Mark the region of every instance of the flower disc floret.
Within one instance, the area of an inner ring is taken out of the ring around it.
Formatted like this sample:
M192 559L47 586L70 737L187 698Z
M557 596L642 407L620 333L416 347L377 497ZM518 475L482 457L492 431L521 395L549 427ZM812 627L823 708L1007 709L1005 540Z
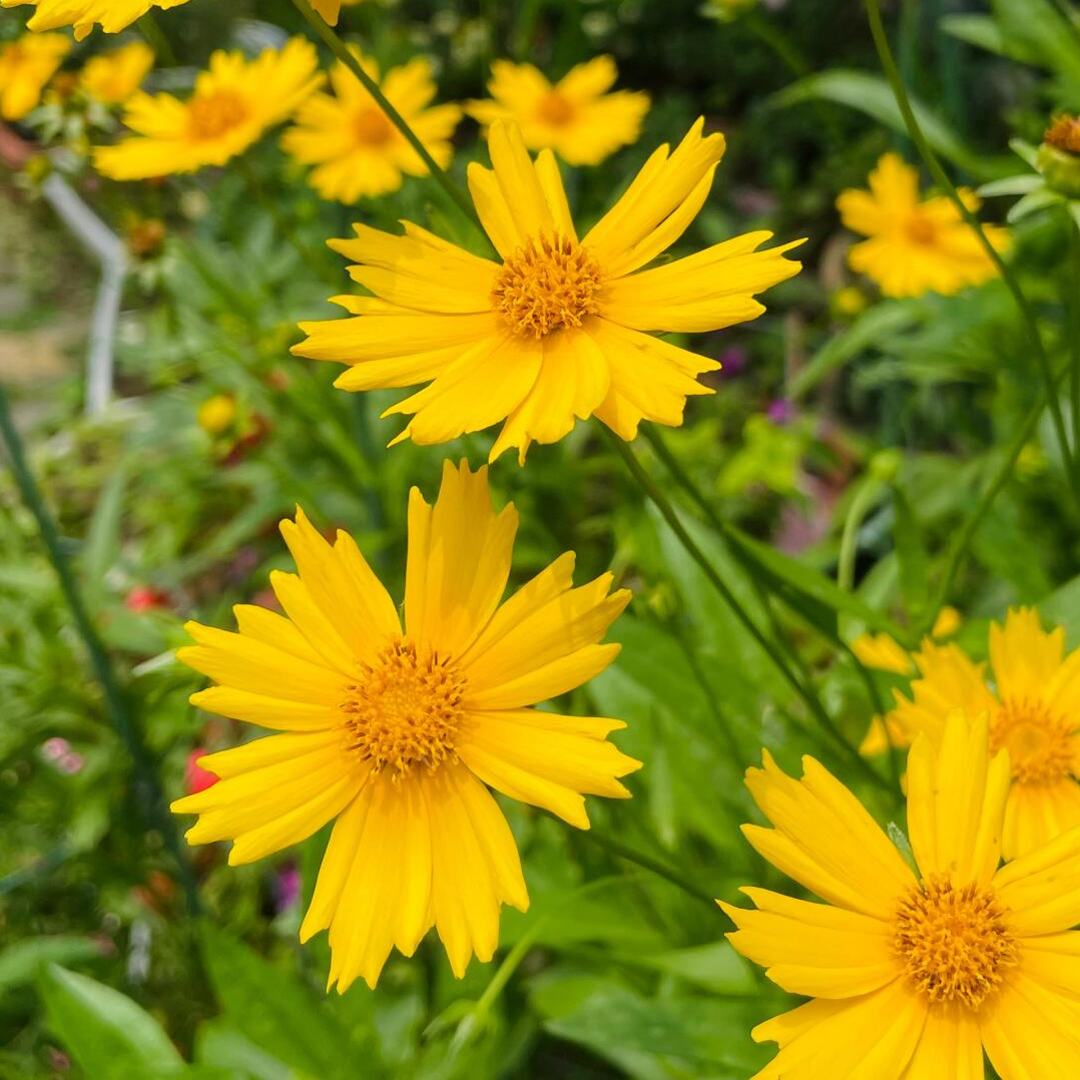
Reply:
M1017 965L1017 946L1008 925L1006 910L992 891L970 884L959 886L943 875L935 875L909 891L901 900L896 915L893 945L905 968L906 976L919 992L933 1003L961 1002L969 1008L977 1009L986 997L1001 986L1005 972Z

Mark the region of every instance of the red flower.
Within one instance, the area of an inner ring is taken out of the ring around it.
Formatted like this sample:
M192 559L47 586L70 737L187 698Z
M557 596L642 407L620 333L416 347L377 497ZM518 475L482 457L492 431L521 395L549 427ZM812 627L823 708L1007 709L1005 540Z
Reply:
M143 613L155 609L169 606L171 598L167 592L144 585L139 585L132 588L124 599L125 606L130 610L136 613Z
M199 759L207 752L199 747L190 752L187 758L185 772L185 790L187 794L195 794L207 789L217 783L219 778L214 774L203 768L198 763Z

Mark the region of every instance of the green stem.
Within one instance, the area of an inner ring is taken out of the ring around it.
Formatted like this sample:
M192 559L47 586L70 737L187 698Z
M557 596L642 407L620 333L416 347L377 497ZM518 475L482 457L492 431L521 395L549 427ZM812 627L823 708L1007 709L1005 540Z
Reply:
M1069 319L1069 342L1071 358L1070 369L1070 404L1072 427L1074 466L1080 462L1080 228L1066 209L1065 215L1067 231L1069 236L1071 289L1068 290L1065 300Z
M957 537L935 601L928 609L926 630L948 600L957 575L976 531L1009 478L1022 451L1035 430L1039 419L1046 406L1047 395L1045 391L1029 412L1011 442L1003 460L987 489L983 494L973 514L969 516ZM1058 386L1071 366L1065 363L1052 378L1050 394L1056 395Z
M93 625L67 558L54 520L46 505L28 464L22 442L11 415L5 390L0 384L0 436L7 450L13 475L27 507L36 521L78 634L82 640L114 726L132 760L136 795L150 826L159 830L176 863L190 914L198 914L199 901L191 869L179 839L178 833L139 730L116 680L109 657Z
M654 858L594 829L581 831L581 836L612 854L624 859L664 879L690 896L710 906L713 910L717 910L714 896L682 876L679 872L660 860Z
M855 566L858 550L858 532L866 516L882 489L882 482L874 477L868 477L859 488L852 500L843 528L838 559L837 580L838 586L848 592L853 591Z
M1017 280L987 236L975 214L969 209L925 137L912 108L905 86L892 53L882 19L879 0L865 0L871 32L879 57L910 136L932 177L953 203L996 268L1012 297L1026 329L1047 394L1047 399L1073 495L1080 503L1080 480L1070 465L1070 450L1061 405L1057 395L1050 363L1034 314Z
M802 78L812 73L812 67L794 43L770 19L763 17L758 10L750 10L743 14L742 19L743 23L763 44L767 46L788 69L797 77Z
M772 662L784 679L803 702L817 723L847 755L852 763L869 780L878 786L889 787L888 782L874 770L841 733L813 691L797 678L777 649L756 624L687 531L667 497L641 464L627 443L604 427L610 442L624 462L634 480L659 511L676 537L742 625Z
M483 232L483 227L471 201L435 160L408 123L384 94L377 83L364 69L356 57L337 34L310 5L306 0L293 0L294 6L341 63L345 65L360 82L386 116L394 125L422 160L431 175L439 184L459 209Z
M642 433L676 481L694 502L717 533L730 541L731 550L747 572L749 578L755 585L759 596L765 604L764 590L754 572L754 566L745 548L740 544L738 535L732 527L719 516L656 430L648 426ZM838 648L848 657L864 685L871 703L878 714L885 713L885 706L876 682L845 640L838 635L823 635L830 644ZM771 608L766 606L774 635L803 672L804 678L809 679L810 675L797 650L782 631ZM889 765L894 784L899 784L899 767L894 753L889 754ZM820 633L820 627L811 627Z
M152 13L148 12L137 21L137 27L154 51L156 59L166 66L172 67L177 65L177 60L174 52L169 42Z

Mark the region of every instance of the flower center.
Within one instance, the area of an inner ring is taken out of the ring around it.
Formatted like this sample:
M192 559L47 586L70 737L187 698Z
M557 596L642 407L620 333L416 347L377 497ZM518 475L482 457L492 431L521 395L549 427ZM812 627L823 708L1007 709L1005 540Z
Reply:
M930 219L916 211L907 220L904 225L904 230L908 238L916 244L925 245L931 244L936 239L936 227Z
M1051 125L1044 135L1044 141L1057 149L1073 154L1080 154L1080 118L1067 114L1063 114L1054 117Z
M505 261L492 291L492 304L516 334L541 339L554 330L581 326L586 317L597 312L600 283L600 268L592 254L568 238L557 233L532 238Z
M192 138L199 140L207 140L215 138L238 126L248 118L249 110L246 101L233 90L221 89L206 94L193 96L188 103L189 130Z
M1017 947L1006 920L1006 910L993 892L970 884L962 887L955 886L947 877L938 874L910 890L901 901L894 920L893 946L905 966L907 978L933 1003L960 1002L974 1010L1002 983L1006 970L1018 963Z
M1014 777L1021 783L1042 784L1054 782L1073 774L1077 765L1072 728L1063 718L1054 715L1040 702L1027 699L1005 699L991 723L989 737L992 753L1004 748L1008 750Z
M364 664L364 675L350 690L349 698L342 704L349 747L378 772L388 768L396 779L405 775L415 766L424 766L430 771L453 755L456 736L464 714L461 705L465 681L448 660L431 651L421 650L406 638L401 638L382 650L374 666Z
M538 113L541 120L553 126L559 127L564 126L572 120L576 111L573 103L559 91L552 89L541 99L538 109Z
M373 106L368 106L359 110L353 117L353 132L360 143L366 146L382 146L391 140L393 133L393 127L381 110Z

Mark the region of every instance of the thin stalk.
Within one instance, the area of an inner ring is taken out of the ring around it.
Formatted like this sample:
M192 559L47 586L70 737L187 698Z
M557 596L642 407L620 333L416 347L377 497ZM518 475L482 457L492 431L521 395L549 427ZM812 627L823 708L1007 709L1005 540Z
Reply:
M436 161L410 126L384 94L375 80L365 71L356 57L337 34L310 5L306 0L293 0L294 6L340 62L344 64L361 83L379 107L420 157L431 175L468 219L484 231L473 204Z
M837 579L838 586L848 592L853 591L855 562L857 558L857 542L859 528L883 487L881 481L869 476L858 490L852 500L843 528L838 558Z
M0 384L0 437L7 450L13 475L25 503L37 524L78 634L84 645L114 727L132 759L135 791L149 825L161 831L166 845L176 862L189 913L197 914L200 906L193 876L158 779L154 771L140 731L115 677L109 657L94 627L74 577L53 518L47 507L27 462L21 438L13 422L5 389Z
M1029 412L1014 437L1001 464L995 474L992 481L983 494L974 512L965 522L957 538L934 603L928 609L927 620L932 620L948 600L957 575L975 533L998 495L1010 477L1021 453L1034 431L1046 404L1047 395L1045 391ZM1071 366L1065 363L1052 378L1050 394L1056 396L1058 386Z
M581 831L580 836L612 854L624 859L664 879L690 896L710 906L713 910L717 910L715 898L708 892L682 876L679 872L660 860L626 845L622 842L593 829Z
M751 10L742 15L742 22L796 77L801 78L811 74L813 69L811 65L792 40L769 19L762 16L758 10Z
M685 528L667 497L641 464L627 443L604 427L612 445L623 460L636 483L657 508L683 547L699 567L742 625L768 657L820 726L847 755L852 763L866 778L876 785L888 788L888 782L874 770L842 734L813 691L797 678L775 647L749 615Z
M1074 464L1080 463L1080 229L1066 210L1066 225L1069 238L1071 287L1065 298L1069 321L1069 341L1071 358L1070 369L1070 404L1072 427Z
M643 429L643 434L679 485L689 496L718 534L730 540L732 552L746 570L751 581L755 584L759 597L763 597L764 591L756 577L750 560L729 525L719 516L656 430L651 427ZM838 648L847 656L864 685L871 703L878 714L886 712L884 701L873 677L846 642L839 636L823 634L828 642ZM795 660L807 680L810 674L799 653L781 629L770 606L765 610L771 615L770 624L777 639L785 648L785 652ZM894 754L889 754L889 767L895 784L899 784L899 767ZM821 633L820 627L811 627Z
M156 58L166 66L172 67L177 65L177 60L174 52L169 42L152 13L148 12L138 20L136 25L154 51Z
M1080 503L1080 480L1070 465L1070 449L1060 402L1057 395L1049 358L1033 312L1026 297L1012 272L986 235L978 219L965 203L925 137L912 108L904 83L892 53L882 19L879 0L865 0L871 32L881 63L913 143L934 180L952 201L996 268L1012 297L1028 334L1038 367L1047 391L1047 399L1074 498Z

